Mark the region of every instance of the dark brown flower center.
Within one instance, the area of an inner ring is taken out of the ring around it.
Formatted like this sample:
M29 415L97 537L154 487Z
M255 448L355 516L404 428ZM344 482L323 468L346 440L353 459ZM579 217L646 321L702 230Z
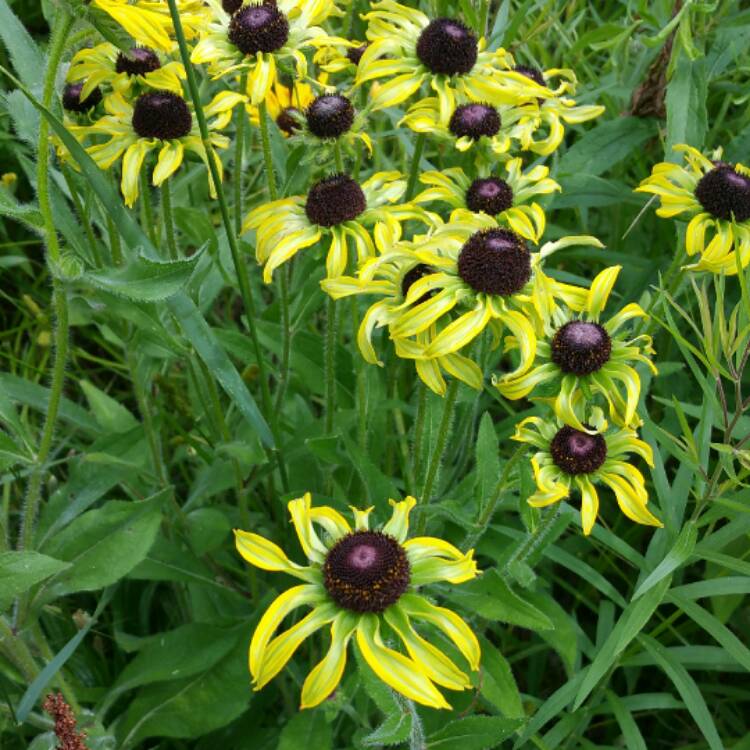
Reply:
M551 357L564 373L571 373L579 376L583 376L596 372L609 361L612 346L610 337L604 327L597 323L584 321L571 321L560 327L554 336L551 345Z
M483 137L492 137L499 132L501 125L501 118L496 109L488 104L474 103L458 106L449 120L449 130L457 137L468 137L475 141Z
M344 608L359 613L380 613L397 601L410 585L410 567L404 548L393 538L380 532L370 531L357 531L342 538L329 550L323 565L323 579L326 590L335 603Z
M326 227L331 227L356 218L366 209L366 198L359 184L346 174L339 174L319 181L310 189L305 207L306 214L311 223Z
M162 140L178 139L186 136L190 133L192 126L192 115L185 100L181 97L169 91L154 91L143 94L136 100L133 111L132 122L133 129L141 138L154 138Z
M599 434L592 435L564 425L556 434L550 443L550 451L555 465L568 475L590 474L600 468L606 459L607 455L607 446L605 438Z
M477 213L482 212L492 215L496 215L512 207L513 203L513 191L510 185L502 179L490 177L488 178L479 178L473 181L466 193L466 204L470 210Z
M80 114L87 112L101 102L102 98L102 92L98 87L94 88L85 99L81 100L80 96L84 83L72 83L66 85L63 90L62 99L63 106L66 110Z
M276 6L274 2L266 2L262 4L244 5L233 14L230 21L228 35L230 41L243 53L247 55L254 55L261 52L270 53L280 49L287 42L289 34L289 26L287 18Z
M463 246L458 259L458 274L466 283L476 291L494 295L509 296L519 292L528 281L531 275L530 254L523 239L512 231L503 229L490 229L477 232L471 236Z
M460 21L448 18L440 18L430 22L423 30L420 35L416 46L417 55L421 62L432 72L436 74L457 75L469 73L477 62L478 50L477 37L469 28Z
M144 75L159 69L161 65L159 58L153 50L147 47L132 47L129 53L120 52L116 58L115 69L117 73L125 73L130 76Z
M311 132L319 138L336 138L347 132L351 127L354 121L355 111L350 101L344 96L337 94L323 94L315 99L309 106L306 114L308 126Z
M695 196L706 211L720 219L742 222L750 219L750 177L740 173L730 164L721 163L701 178L695 189Z

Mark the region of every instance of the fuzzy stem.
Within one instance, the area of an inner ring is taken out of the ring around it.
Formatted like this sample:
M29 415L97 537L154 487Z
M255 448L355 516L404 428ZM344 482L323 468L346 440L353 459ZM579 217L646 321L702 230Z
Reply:
M421 474L422 444L423 439L427 397L427 389L421 378L417 383L418 394L417 409L414 428L414 432L412 458L414 475L417 482L421 479Z
M278 420L273 408L265 362L256 327L256 313L246 264L241 256L238 242L231 219L223 187L216 162L216 156L210 141L207 121L201 103L195 72L190 61L190 56L178 10L176 0L167 0L182 61L186 71L189 90L194 107L203 146L206 152L209 170L214 186L245 310L245 319L251 339L259 373L263 408L273 434L275 446L274 453L284 491L288 491L288 478L284 459L280 447L280 436Z
M458 390L458 380L453 377L447 391L437 438L428 466L427 473L421 499L421 509L419 521L417 525L417 536L422 535L425 531L427 519L426 511L431 501L434 485L443 456L449 432Z
M265 166L269 197L271 201L276 200L277 196L277 189L275 175L275 170L272 157L268 124L268 116L265 102L261 102L258 106L262 147Z
M325 363L325 434L330 435L333 430L333 422L335 406L335 349L337 336L336 306L333 297L327 297L326 318Z
M158 241L154 219L151 192L151 186L146 169L141 169L139 176L140 186L140 196L141 218L143 226L145 226L149 237L153 245L158 246Z
M411 200L414 194L417 182L421 159L426 140L426 136L423 132L417 138L412 158L406 191L404 197L405 202Z
M109 214L107 216L107 230L110 248L111 260L114 265L122 265L123 261L122 249L118 230L115 223Z
M169 180L165 180L161 187L162 207L162 213L166 236L170 260L177 260L178 256L178 251L175 234L175 230L172 209L171 190Z
M233 164L233 173L235 230L238 237L241 235L243 206L242 193L244 158L244 141L245 137L247 114L245 107L241 106L237 110L235 130L235 150ZM240 79L240 91L245 93L247 86L247 73L243 72Z
M509 570L510 566L516 562L524 562L536 550L546 537L559 514L561 505L558 503L553 510L548 510L541 521L525 540L506 562L503 568L503 573Z

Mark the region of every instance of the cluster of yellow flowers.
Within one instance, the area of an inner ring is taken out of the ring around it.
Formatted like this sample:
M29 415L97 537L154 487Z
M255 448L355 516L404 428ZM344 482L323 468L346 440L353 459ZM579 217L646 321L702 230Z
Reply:
M278 268L304 249L327 243L324 290L333 300L358 294L374 298L360 324L356 341L365 361L380 365L374 332L385 329L398 357L413 361L419 378L437 395L447 394L445 374L476 389L492 387L509 400L532 396L547 414L522 420L513 438L536 447L531 461L538 489L527 501L540 508L580 492L582 530L589 535L598 515L597 483L610 487L623 513L638 524L662 525L648 509L644 475L628 460L631 453L652 464L651 448L637 436L641 382L634 365L653 367L651 337L632 328L646 313L633 302L607 318L603 313L621 268L607 267L586 288L563 283L543 270L550 254L572 245L602 247L593 236L568 236L545 242L546 214L536 197L561 190L541 161L561 145L566 125L596 118L604 107L576 103L576 75L565 69L542 70L517 62L505 49L489 49L486 40L456 18L435 18L391 0L374 1L365 15L366 41L333 36L325 25L343 13L331 0L176 0L191 51L190 63L202 69L215 95L203 105L213 149L230 145L225 130L237 105L245 108L249 121L264 126L270 116L283 135L335 157L336 172L320 173L305 195L285 196L253 208L244 219L242 233L254 233L256 257L267 283ZM275 677L305 638L325 625L331 625L331 649L307 677L302 690L303 707L315 706L331 694L343 675L348 641L354 636L366 661L385 682L411 699L435 707L449 706L436 687L469 688L469 679L449 658L415 632L411 620L423 620L440 629L475 670L479 661L479 643L460 618L415 593L418 586L439 580L460 583L477 575L473 556L430 536L406 540L413 498L393 503L393 518L379 531L369 530L369 510L354 510L354 529L333 507L313 507L308 495L288 504L309 567L297 566L273 543L251 532L237 531L237 549L254 566L299 577L304 583L281 594L260 620L250 648L250 669L258 689ZM210 157L197 125L167 3L156 0L92 0L137 42L128 54L107 42L76 52L62 99L70 127L103 170L121 162L121 187L126 205L134 205L149 152L158 151L150 179L157 186L178 170L188 150L207 163ZM706 158L685 146L689 169L661 163L639 189L662 196L661 216L694 213L687 232L687 253L702 255L697 268L730 272L750 262L750 170ZM411 175L387 170L359 180L361 158L378 149L367 129L376 112L411 102L398 123L414 132ZM421 170L425 144L435 145L440 154L470 152L472 167ZM273 634L291 609L305 605L313 611L279 636ZM485 373L486 352L500 348L509 367L502 373ZM404 643L408 656L387 646L380 635L385 626Z

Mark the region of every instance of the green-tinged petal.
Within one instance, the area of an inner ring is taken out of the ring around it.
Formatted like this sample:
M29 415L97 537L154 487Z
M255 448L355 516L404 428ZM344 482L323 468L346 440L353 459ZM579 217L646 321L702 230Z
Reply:
M315 531L311 514L312 500L311 495L308 491L303 497L292 500L287 505L298 537L303 550L308 559L321 564L324 560L328 549L322 542Z
M441 686L454 690L462 690L472 687L468 677L446 656L434 646L419 635L414 629L403 609L396 604L385 611L384 616L386 621L402 640L411 658L422 667L432 681Z
M439 581L447 581L455 584L459 584L475 578L478 574L476 562L473 557L473 549L459 559L448 559L444 557L423 557L411 562L411 582L413 586L420 586Z
M382 532L395 538L398 542L403 543L407 536L409 525L409 518L411 511L416 506L416 498L409 496L402 501L388 500L393 509L391 519L382 527Z
M619 506L624 515L634 522L647 525L662 527L663 523L648 510L644 501L630 482L618 475L600 471L599 476L614 492Z
M254 680L254 690L260 690L281 671L299 646L304 640L336 617L340 611L336 606L330 603L324 603L315 608L305 617L293 626L272 640L265 649L264 656Z
M425 355L429 357L440 357L457 351L468 344L484 330L491 317L489 306L479 301L475 309L462 315L447 326L434 338L425 351Z
M161 150L158 157L157 163L153 171L152 180L153 185L159 186L175 172L181 164L183 159L184 149L183 144L178 141L174 140L172 141L167 141Z
M264 656L266 647L286 616L296 608L307 605L318 604L326 600L325 590L321 586L312 584L296 586L286 591L277 597L267 609L261 618L253 634L249 650L249 667L251 675L256 678L259 672Z
M371 613L363 616L357 629L357 644L365 660L378 677L396 691L418 703L435 708L451 709L451 707L429 679L422 666L418 663L384 645L379 632L380 627L378 618Z
M600 315L606 306L610 294L622 267L620 266L613 266L605 269L598 274L592 282L588 296L587 310L592 320L598 321Z
M581 507L581 522L584 535L589 535L593 528L598 514L599 502L598 494L595 487L591 481L585 475L575 478L581 493L582 502Z
M264 570L276 572L284 572L304 580L316 580L316 576L312 575L310 568L299 565L289 560L281 548L272 542L257 534L237 529L234 530L236 548L240 555L248 562L254 566Z
M433 537L415 537L403 543L403 545L411 562L430 557L443 557L456 560L464 559L465 555L460 550L450 543L439 538ZM474 550L470 550L467 554L471 555Z
M148 153L154 146L155 142L142 139L138 139L127 148L123 156L122 167L121 188L125 203L128 207L132 207L137 199L139 192L138 182L141 169L145 158Z
M309 510L310 517L313 522L321 525L333 540L337 540L353 531L346 519L336 510L328 506L319 506L313 507Z
M404 595L399 601L398 605L412 617L426 621L440 629L446 636L450 638L466 659L473 671L479 669L481 650L478 640L469 626L452 610L434 605L418 594L410 593Z
M358 624L358 617L351 613L341 612L334 620L331 627L331 643L327 654L313 669L308 675L302 688L300 709L307 709L318 705L332 694L338 685L345 669L348 643Z
M493 384L500 392L505 397L512 400L523 398L533 391L536 386L546 383L555 378L559 373L559 368L556 364L549 362L545 364L534 368L525 374L519 377L510 378L506 376L498 379L493 379Z
M353 506L349 506L354 516L355 522L355 530L359 531L368 530L369 528L369 515L374 510L374 506L371 506L365 509L359 509Z

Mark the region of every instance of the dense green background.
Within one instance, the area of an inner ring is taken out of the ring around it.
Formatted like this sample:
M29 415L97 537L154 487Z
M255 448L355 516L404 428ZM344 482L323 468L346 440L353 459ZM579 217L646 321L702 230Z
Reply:
M525 506L533 482L526 461L506 467L514 423L538 409L531 402L504 403L490 388L479 394L462 387L428 528L457 544L482 533L477 554L485 575L471 584L433 592L469 619L483 640L483 667L474 692L451 696L454 714L418 709L427 739L421 742L411 712L353 658L336 697L318 710L297 713L300 683L321 652L322 638L306 643L288 669L261 693L251 694L245 652L257 616L286 581L249 570L234 552L229 529L240 524L280 541L297 560L302 558L285 518L285 502L306 490L339 506L373 504L384 521L388 499L413 490L409 450L417 393L413 370L388 354L384 370L364 365L351 339L349 303L341 302L342 334L336 353L338 410L333 438L322 434L324 310L319 259L300 258L290 292L294 336L290 377L280 418L291 491L285 495L257 437L252 397L258 398L257 367L243 324L228 246L200 164L179 172L173 188L182 252L204 251L164 270L134 261L123 272L79 266L107 238L106 219L119 203L97 197L86 174L52 172L54 218L66 253L65 287L72 312L68 380L51 458L35 547L22 561L1 549L13 550L45 407L51 355L51 286L35 203L35 137L39 117L7 78L0 78L0 171L19 174L16 198L0 200L0 469L2 502L0 548L0 745L7 750L52 748L50 726L16 661L23 645L36 667L49 663L81 706L91 748L322 749L389 745L436 748L750 748L748 500L750 454L734 447L750 432L746 361L750 307L737 279L671 278L675 306L660 293L655 310L659 377L644 376L645 437L655 448L656 466L648 485L666 528L655 533L619 517L610 495L603 496L602 519L591 539L583 538L571 505L539 534L541 515ZM679 224L657 218L634 188L677 142L708 149L723 146L727 160L750 160L750 12L737 2L503 2L490 4L491 42L509 47L520 62L575 69L581 83L579 101L607 105L602 119L569 131L564 145L547 161L564 192L546 199L550 240L563 234L595 234L607 249L573 249L554 257L555 276L583 284L606 265L623 264L615 301L648 304L683 237ZM52 5L0 0L0 60L38 95ZM375 168L408 168L414 137L395 128L399 111L374 118ZM273 288L263 288L247 245L262 345L272 370L280 353L280 309ZM274 137L274 155L285 194L304 193L314 166L298 167L303 152ZM246 150L246 205L265 200L256 132ZM429 396L427 451L435 441L443 402ZM34 603L15 634L13 600L23 593ZM462 162L458 156L429 147L425 157L436 167ZM482 510L498 491L500 500L489 528L475 526ZM362 421L354 406L358 391L369 404ZM459 3L468 22L477 12L467 0ZM230 191L234 174L231 150L226 156ZM135 243L121 224L125 245Z

